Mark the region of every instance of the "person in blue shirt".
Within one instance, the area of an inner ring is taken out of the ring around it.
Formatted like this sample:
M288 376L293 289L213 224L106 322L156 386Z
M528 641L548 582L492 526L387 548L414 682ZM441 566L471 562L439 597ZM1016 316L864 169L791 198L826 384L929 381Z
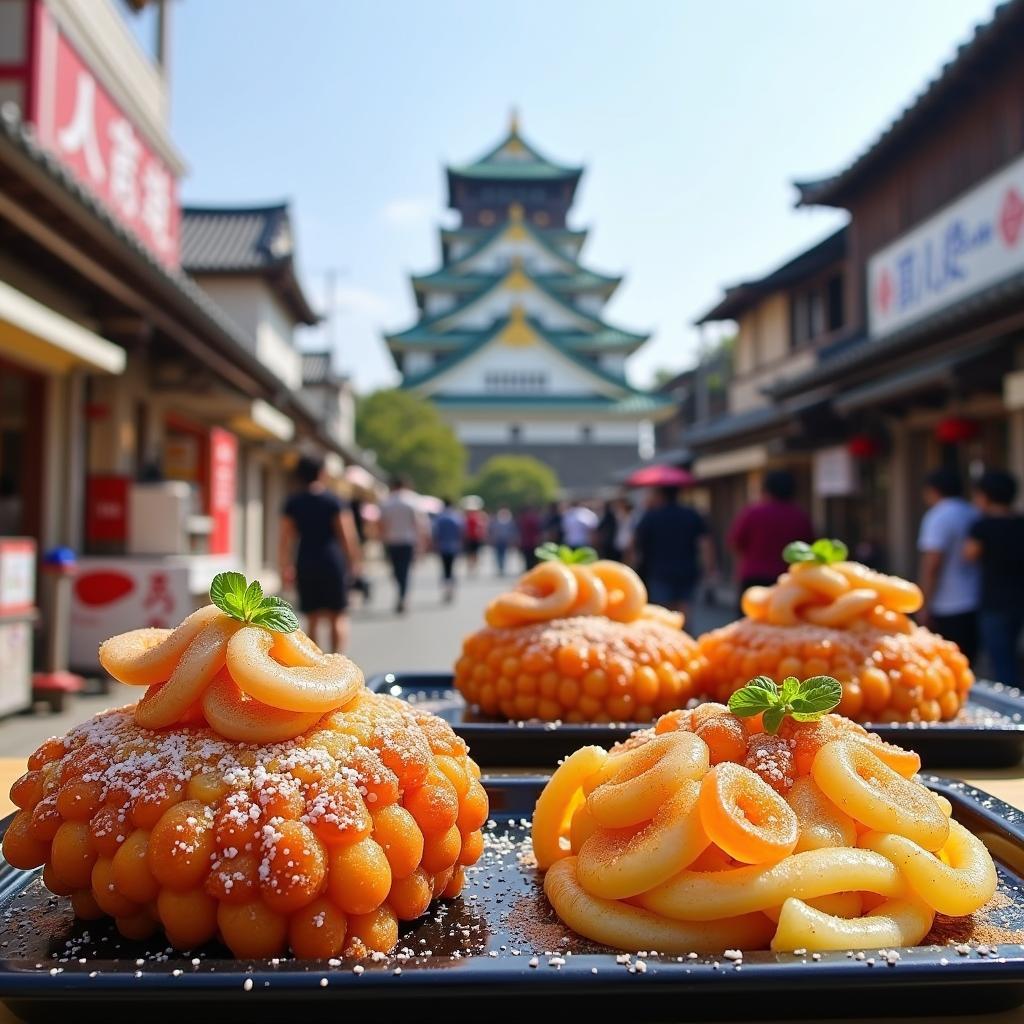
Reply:
M432 531L434 547L440 557L442 569L442 590L444 603L451 603L455 596L456 581L454 572L455 560L464 547L465 527L464 519L451 500L445 499L443 510L435 518Z
M973 662L977 652L977 612L980 594L980 574L978 566L965 558L964 550L971 528L981 513L964 498L960 476L955 470L944 467L932 471L926 478L923 496L927 509L922 519L918 539L920 558L919 583L925 600L921 617L927 627L957 644L964 655Z

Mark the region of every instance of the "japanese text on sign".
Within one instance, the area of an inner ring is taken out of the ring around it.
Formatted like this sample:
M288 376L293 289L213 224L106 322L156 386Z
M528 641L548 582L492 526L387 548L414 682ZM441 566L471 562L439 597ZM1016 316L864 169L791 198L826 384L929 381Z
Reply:
M868 298L869 332L872 337L887 334L1024 270L1024 158L1019 159L872 257L868 264Z
M180 213L175 177L49 17L43 27L48 39L46 50L53 55L53 60L37 60L34 77L35 92L46 109L37 112L37 126L42 140L93 194L103 200L117 219L136 234L161 261L172 266L178 264Z

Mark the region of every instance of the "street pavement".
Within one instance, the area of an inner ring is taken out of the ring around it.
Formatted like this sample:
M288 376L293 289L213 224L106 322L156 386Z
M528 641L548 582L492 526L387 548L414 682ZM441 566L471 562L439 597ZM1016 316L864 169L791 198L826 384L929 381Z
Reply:
M353 596L352 627L349 655L360 665L367 677L386 671L421 671L449 669L459 654L462 638L481 626L483 610L489 599L510 585L520 567L512 564L510 577L498 578L488 557L483 557L477 576L467 577L464 564L458 567L459 588L453 604L442 603L438 561L427 555L414 566L408 611L402 617L394 613L395 590L383 564L374 563L369 566L373 600L364 607L358 594ZM140 689L111 682L109 692L73 696L60 714L38 710L0 720L0 756L27 756L48 736L62 734L78 723L104 709L132 702L141 695ZM697 605L688 619L687 630L695 635L728 621L732 616L728 610Z

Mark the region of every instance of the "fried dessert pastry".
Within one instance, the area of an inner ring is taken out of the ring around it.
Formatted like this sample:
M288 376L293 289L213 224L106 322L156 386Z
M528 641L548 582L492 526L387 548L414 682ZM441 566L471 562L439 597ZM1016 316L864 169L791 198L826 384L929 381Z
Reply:
M917 624L908 616L922 607L922 594L915 584L848 560L845 544L821 539L813 545L790 544L784 554L791 567L770 587L750 587L741 598L745 618L701 636L698 647L708 663L705 678L708 696L723 702L749 678L761 674L774 678L828 674L841 681L844 695L838 710L847 716L865 722L939 722L957 717L975 680L968 662L956 644Z
M919 945L931 929L936 913L959 918L980 909L994 896L998 876L983 842L950 816L950 804L914 779L920 761L915 754L885 743L845 717L823 713L841 699L838 681L821 677L803 682L756 680L733 695L732 709L714 703L669 714L608 752L599 747L582 747L561 764L539 797L533 820L533 846L547 897L561 921L583 937L623 951L650 949L676 955L770 948L778 952L841 950Z
M467 637L455 667L454 682L467 701L485 714L513 719L563 720L569 722L650 721L658 714L683 705L699 691L704 662L694 640L682 630L683 615L648 603L646 588L637 574L624 563L596 559L590 548L573 551L551 545L538 551L548 557L522 576L514 589L495 598L486 609L486 627Z
M466 868L481 856L489 803L465 744L441 719L395 699L367 692L358 668L341 655L326 655L292 625L295 617L276 604L261 616L262 598L226 600L220 577L211 592L219 603L199 610L174 630L139 630L104 643L100 660L116 679L149 687L139 704L106 712L39 747L10 793L19 810L3 839L3 856L18 869L42 868L42 881L54 894L69 896L80 919L113 918L124 937L141 940L162 929L172 947L184 952L218 939L238 958L273 957L290 950L296 957L319 958L392 951L402 922L420 918L435 900L458 896Z

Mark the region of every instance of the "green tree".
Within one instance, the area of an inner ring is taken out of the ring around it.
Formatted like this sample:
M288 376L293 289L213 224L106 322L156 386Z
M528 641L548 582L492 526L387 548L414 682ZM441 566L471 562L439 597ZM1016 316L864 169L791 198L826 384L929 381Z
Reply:
M446 424L432 405L412 394L396 389L385 389L360 399L357 405L356 438L359 445L374 452L381 467L390 473L407 476L418 491L433 495L456 495L462 492L466 466L466 451L451 428Z
M478 494L490 509L505 505L517 510L529 505L538 505L553 500L559 492L559 482L554 470L531 456L504 455L491 457L482 466L470 485L472 492Z

